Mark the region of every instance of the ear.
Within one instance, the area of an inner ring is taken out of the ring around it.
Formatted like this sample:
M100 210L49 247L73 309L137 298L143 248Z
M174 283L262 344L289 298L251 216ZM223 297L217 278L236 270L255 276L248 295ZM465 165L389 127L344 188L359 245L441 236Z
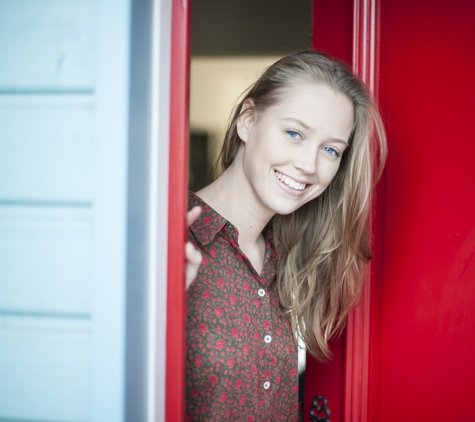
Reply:
M236 129L239 137L243 142L247 142L250 130L253 124L255 117L255 107L254 103L252 99L248 99L244 101L244 102L241 108L240 114L237 119L237 124Z

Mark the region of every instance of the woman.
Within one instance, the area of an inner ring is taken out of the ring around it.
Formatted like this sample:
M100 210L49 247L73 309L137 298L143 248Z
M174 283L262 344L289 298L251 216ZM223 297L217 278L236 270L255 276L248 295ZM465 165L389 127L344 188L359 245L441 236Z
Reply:
M371 258L368 224L371 192L384 164L386 150L384 131L378 111L362 82L344 65L317 52L304 52L285 57L272 65L248 91L234 112L226 136L220 159L223 173L215 182L190 197L189 223L195 221L189 229L187 282L192 281L202 256L198 276L187 289L186 420L296 421L298 383L296 338L302 336L310 353L320 359L329 358L328 340L342 329L348 311L358 297L363 278L364 266Z

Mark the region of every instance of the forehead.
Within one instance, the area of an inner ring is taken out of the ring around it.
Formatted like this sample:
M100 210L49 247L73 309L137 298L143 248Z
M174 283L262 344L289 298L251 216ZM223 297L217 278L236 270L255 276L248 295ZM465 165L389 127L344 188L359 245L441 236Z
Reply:
M353 105L351 101L345 94L336 91L328 85L320 83L304 82L300 82L281 89L277 96L277 101L263 112L263 117L266 115L275 120L297 119L313 130L322 134L340 139L344 139L348 140L353 126L354 114Z
M296 97L304 98L307 97L312 97L316 99L322 98L327 100L329 96L333 96L345 98L351 103L350 98L345 94L325 82L316 82L303 79L297 79L288 85L277 90L276 95L277 103L288 101Z

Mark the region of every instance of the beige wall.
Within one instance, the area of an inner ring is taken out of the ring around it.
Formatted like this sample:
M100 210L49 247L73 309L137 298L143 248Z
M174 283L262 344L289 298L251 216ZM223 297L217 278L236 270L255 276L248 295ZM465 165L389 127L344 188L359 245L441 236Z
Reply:
M211 143L209 147L209 162L214 163L222 143L227 122L231 111L243 91L256 80L265 69L280 57L274 56L248 56L234 57L195 57L191 59L190 88L190 126L191 130L207 131L210 135Z

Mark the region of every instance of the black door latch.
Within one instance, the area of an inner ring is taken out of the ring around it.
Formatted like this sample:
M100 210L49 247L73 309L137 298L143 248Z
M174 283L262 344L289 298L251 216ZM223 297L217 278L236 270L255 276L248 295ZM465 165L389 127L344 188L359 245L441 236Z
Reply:
M310 416L312 422L330 422L330 411L328 407L328 403L326 398L322 396L316 396L313 400L313 405L310 409Z

